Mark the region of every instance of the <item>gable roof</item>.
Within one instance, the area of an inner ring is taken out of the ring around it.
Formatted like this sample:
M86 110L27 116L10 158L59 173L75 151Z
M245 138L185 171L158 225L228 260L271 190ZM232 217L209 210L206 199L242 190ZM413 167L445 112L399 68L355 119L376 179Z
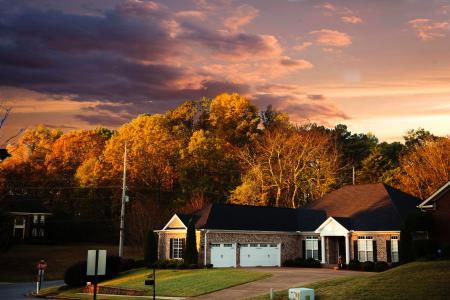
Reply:
M403 222L409 212L415 209L420 202L418 198L411 196L384 184L364 184L347 186L332 192L313 202L308 207L296 209L227 204L210 204L203 209L191 214L176 214L186 227L190 219L196 220L196 229L224 230L255 231L313 232L324 222L331 217L348 230L371 231L385 231L400 230Z
M380 183L374 184L348 185L336 190L309 204L307 208L325 211L328 216L332 216L337 220L343 217L348 219L338 221L346 227L349 226L352 230L369 231L400 230L404 219L420 202L418 198L402 192L385 184Z
M442 197L444 195L450 191L450 181L449 181L441 187L425 200L421 203L418 206L418 208L424 209L432 207L434 207L436 201Z

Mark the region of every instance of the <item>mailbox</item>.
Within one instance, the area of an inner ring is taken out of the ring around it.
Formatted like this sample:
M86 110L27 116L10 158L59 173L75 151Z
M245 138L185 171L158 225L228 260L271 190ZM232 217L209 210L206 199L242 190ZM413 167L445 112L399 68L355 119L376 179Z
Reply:
M149 279L145 280L145 285L154 285L155 281L154 279Z

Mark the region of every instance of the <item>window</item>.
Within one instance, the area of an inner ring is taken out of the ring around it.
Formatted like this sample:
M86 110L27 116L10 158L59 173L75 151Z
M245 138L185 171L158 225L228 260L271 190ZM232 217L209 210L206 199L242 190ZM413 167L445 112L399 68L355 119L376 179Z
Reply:
M32 231L32 235L33 237L37 237L37 228L33 228Z
M39 237L44 237L44 233L45 233L43 228L40 228L39 233Z
M225 244L222 246L227 247L231 247L234 245L230 244Z
M392 236L391 239L391 258L392 262L399 262L399 258L398 243L398 236Z
M374 262L373 253L373 237L369 236L359 236L358 239L358 260L361 262L370 261Z
M319 255L318 242L318 237L316 236L307 236L306 239L305 243L305 247L306 259L311 258L318 260Z
M264 243L262 243L261 242L260 247L268 247L268 244Z
M170 238L171 244L171 248L172 246L171 253L171 258L174 259L182 259L183 257L183 250L185 242L185 239L183 238L172 238L171 240Z
M38 223L39 217L39 215L35 215L37 214L33 215L33 223L36 223L34 224Z
M40 223L44 224L45 222L45 215L41 215L40 219Z

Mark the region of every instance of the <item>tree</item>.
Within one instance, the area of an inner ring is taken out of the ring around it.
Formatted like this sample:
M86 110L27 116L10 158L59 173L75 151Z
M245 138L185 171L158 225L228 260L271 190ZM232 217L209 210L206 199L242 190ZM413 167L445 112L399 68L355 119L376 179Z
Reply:
M212 132L225 141L235 146L242 146L246 144L257 136L260 119L257 112L257 108L246 98L236 93L230 94L224 93L215 97L211 103L209 115L209 121Z
M261 137L255 140L254 144L245 148L240 154L244 176L242 185L235 189L230 199L234 203L247 204L246 196L251 192L257 191L254 197L250 198L252 202L279 207L290 207L295 208L324 195L336 182L336 174L338 170L339 158L335 145L329 135L320 132L305 126L303 127L281 128L265 131Z
M420 198L425 199L447 182L450 180L450 137L444 137L440 138L433 138L427 139L416 145L400 156L399 165L400 170L397 175L397 179L399 183L398 188L404 191Z
M386 157L382 153L381 149L379 147L375 147L371 152L369 156L363 160L361 168L357 173L357 183L375 183L382 182L384 174L389 170L393 169L393 165L391 161Z
M11 245L12 239L13 225L14 219L12 215L2 210L0 210L0 252L4 252L8 251Z
M146 237L144 245L144 260L145 266L150 267L154 265L158 258L157 256L158 250L158 242L157 237L153 230L149 230Z
M195 221L192 219L190 219L187 230L186 239L186 243L184 255L184 261L186 265L198 264L198 254L196 238Z
M272 105L268 105L265 110L260 112L261 120L263 125L266 130L281 126L288 126L290 125L289 121L289 117L287 113L283 113L275 110L273 109Z
M405 141L405 145L407 149L410 149L417 145L423 145L426 141L435 140L437 137L426 130L422 128L417 128L419 129L412 129L408 130L405 136L403 136L403 137Z

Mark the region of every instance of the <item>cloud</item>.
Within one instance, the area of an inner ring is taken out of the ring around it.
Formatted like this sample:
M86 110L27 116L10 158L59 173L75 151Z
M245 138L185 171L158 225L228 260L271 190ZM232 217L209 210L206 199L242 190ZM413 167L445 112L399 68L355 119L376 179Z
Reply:
M285 56L280 60L280 64L287 67L293 67L297 69L308 69L313 68L313 64L308 61L301 59L293 59L289 57Z
M353 43L352 42L352 38L346 33L337 31L337 30L326 29L323 29L319 30L310 32L310 34L316 36L316 42L321 45L327 46L340 47L344 47L348 46Z
M450 24L447 22L437 22L430 19L422 18L414 19L409 21L408 23L413 30L415 30L417 37L423 41L430 41L439 38L445 37L447 32L450 30Z
M304 42L300 44L293 47L293 50L300 51L302 51L308 48L314 44L311 42Z
M342 16L341 19L344 23L355 24L357 24L362 23L362 19L360 17L356 16L352 15L354 16Z
M259 10L250 5L246 4L242 5L238 6L234 11L233 15L225 19L224 24L226 28L232 31L236 31L238 30L249 23L255 18L259 15Z
M313 100L324 100L325 98L325 96L321 94L308 94L307 97L308 99Z

